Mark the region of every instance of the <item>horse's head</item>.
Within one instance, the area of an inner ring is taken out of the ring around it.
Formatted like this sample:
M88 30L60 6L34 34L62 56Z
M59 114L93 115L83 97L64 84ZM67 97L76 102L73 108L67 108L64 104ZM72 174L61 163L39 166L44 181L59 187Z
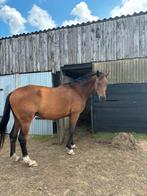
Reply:
M96 77L95 90L96 91L99 97L100 101L105 101L106 99L106 93L108 81L107 78L108 74L105 74L101 72L97 71L96 73L97 79Z

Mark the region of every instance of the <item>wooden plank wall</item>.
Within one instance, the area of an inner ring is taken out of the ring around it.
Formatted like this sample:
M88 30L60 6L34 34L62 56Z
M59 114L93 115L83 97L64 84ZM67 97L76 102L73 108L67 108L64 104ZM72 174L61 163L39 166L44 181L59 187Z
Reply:
M104 61L124 59L133 58L141 58L147 56L147 14L146 13L137 15L113 19L114 20L105 20L78 26L69 27L50 30L32 34L21 35L17 37L13 37L4 39L0 39L0 74L22 73L27 72L31 72L52 70L53 72L60 71L60 68L66 64L74 64L87 63L97 61Z

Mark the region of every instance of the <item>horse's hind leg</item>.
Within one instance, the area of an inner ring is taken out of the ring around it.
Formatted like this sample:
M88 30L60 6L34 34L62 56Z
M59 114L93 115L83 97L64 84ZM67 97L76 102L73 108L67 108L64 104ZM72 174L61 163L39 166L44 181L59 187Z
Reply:
M17 119L15 117L14 122L14 124L12 129L9 135L10 139L10 158L15 161L17 161L21 158L20 157L16 155L16 142L18 134L18 133L20 126L20 125Z
M29 156L28 157L27 144L27 140L30 124L31 123L25 123L21 126L22 128L20 131L18 139L21 147L23 158L24 163L25 163L29 166L37 166L37 162L35 160L31 160Z
M26 144L26 140L22 131L22 130L21 128L18 138L20 144L23 157L27 156L28 154Z

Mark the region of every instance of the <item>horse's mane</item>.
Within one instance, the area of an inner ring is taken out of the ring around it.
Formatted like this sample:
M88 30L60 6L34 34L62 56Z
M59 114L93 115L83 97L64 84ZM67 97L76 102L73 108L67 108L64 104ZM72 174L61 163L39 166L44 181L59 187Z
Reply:
M74 85L81 84L81 83L86 81L86 82L90 79L91 79L92 76L97 75L98 77L103 76L105 75L101 72L97 71L96 73L91 72L91 73L85 75L72 80L73 81L71 81L67 83L62 84L64 85L68 85L73 86Z

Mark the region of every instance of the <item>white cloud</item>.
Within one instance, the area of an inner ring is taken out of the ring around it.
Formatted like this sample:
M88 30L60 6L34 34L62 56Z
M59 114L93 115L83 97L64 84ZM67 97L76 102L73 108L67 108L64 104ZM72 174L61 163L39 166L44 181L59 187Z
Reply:
M95 21L99 19L97 16L95 16L91 15L91 13L90 9L89 9L87 4L83 1L84 2L81 2L74 7L70 14L75 17L73 20L66 20L63 22L63 26L75 24L85 22L91 21Z
M4 4L6 1L7 0L0 0L0 4Z
M147 11L147 0L122 0L121 4L113 8L110 14L111 14L112 17L119 16L123 15L132 14L135 12L137 12L137 13L141 11Z
M12 8L6 5L4 5L0 10L0 19L2 20L9 25L10 29L10 33L13 34L17 34L24 33L25 31L25 26L24 26L26 22L25 18L23 18L20 12L19 12L14 8Z
M35 27L40 30L51 28L57 27L56 26L56 25L50 14L45 10L41 9L39 6L35 5L33 5L32 9L29 11L28 22L30 25Z

